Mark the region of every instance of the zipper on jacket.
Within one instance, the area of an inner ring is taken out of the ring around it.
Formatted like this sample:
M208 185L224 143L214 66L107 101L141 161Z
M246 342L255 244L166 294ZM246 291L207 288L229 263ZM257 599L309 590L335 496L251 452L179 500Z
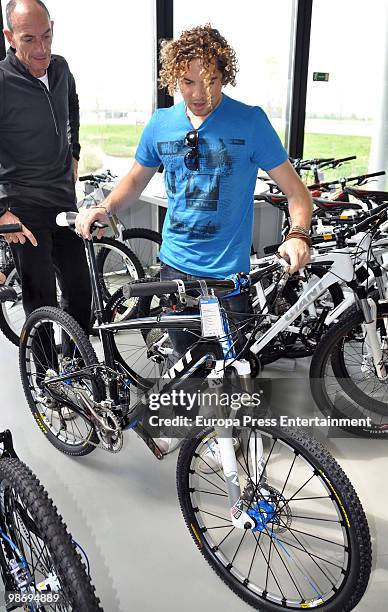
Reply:
M49 104L53 119L55 127L56 135L58 136L60 135L57 122L56 119L50 97L48 93L47 89L45 85L39 81L40 85L43 89Z

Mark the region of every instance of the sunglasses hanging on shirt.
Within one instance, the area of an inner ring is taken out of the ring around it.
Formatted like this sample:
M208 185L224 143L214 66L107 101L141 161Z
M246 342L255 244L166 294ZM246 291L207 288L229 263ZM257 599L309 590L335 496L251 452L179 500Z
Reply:
M191 171L199 171L199 151L198 147L199 141L198 130L191 130L186 134L184 142L185 146L189 147L191 149L184 155L184 163L187 169Z

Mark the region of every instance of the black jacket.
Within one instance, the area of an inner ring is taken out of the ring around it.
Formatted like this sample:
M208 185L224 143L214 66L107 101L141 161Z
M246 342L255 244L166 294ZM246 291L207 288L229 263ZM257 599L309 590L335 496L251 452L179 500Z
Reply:
M79 158L80 147L78 142L79 122L79 106L74 79L64 58L53 54L48 70L49 92L41 81L30 74L16 56L14 49L9 49L5 60L0 62L0 205L8 205L10 209L28 206L39 206L75 209L75 194L72 173L72 157Z

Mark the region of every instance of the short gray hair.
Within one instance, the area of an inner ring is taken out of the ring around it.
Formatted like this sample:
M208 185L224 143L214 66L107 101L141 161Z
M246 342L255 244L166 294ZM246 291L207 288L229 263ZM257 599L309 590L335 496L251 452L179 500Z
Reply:
M20 0L9 0L9 1L6 6L6 18L7 26L10 31L13 31L12 20L12 16L15 9ZM49 11L48 10L44 3L40 0L34 0L36 4L43 8L47 15L50 20L51 20Z

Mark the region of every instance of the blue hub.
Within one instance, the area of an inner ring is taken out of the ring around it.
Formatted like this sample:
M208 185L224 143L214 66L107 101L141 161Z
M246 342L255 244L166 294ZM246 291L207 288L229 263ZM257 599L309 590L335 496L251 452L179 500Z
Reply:
M254 532L259 531L261 532L265 530L268 523L273 521L273 520L276 515L276 509L275 504L268 502L262 499L260 502L248 510L247 514L251 517L256 521L256 526L251 530Z

